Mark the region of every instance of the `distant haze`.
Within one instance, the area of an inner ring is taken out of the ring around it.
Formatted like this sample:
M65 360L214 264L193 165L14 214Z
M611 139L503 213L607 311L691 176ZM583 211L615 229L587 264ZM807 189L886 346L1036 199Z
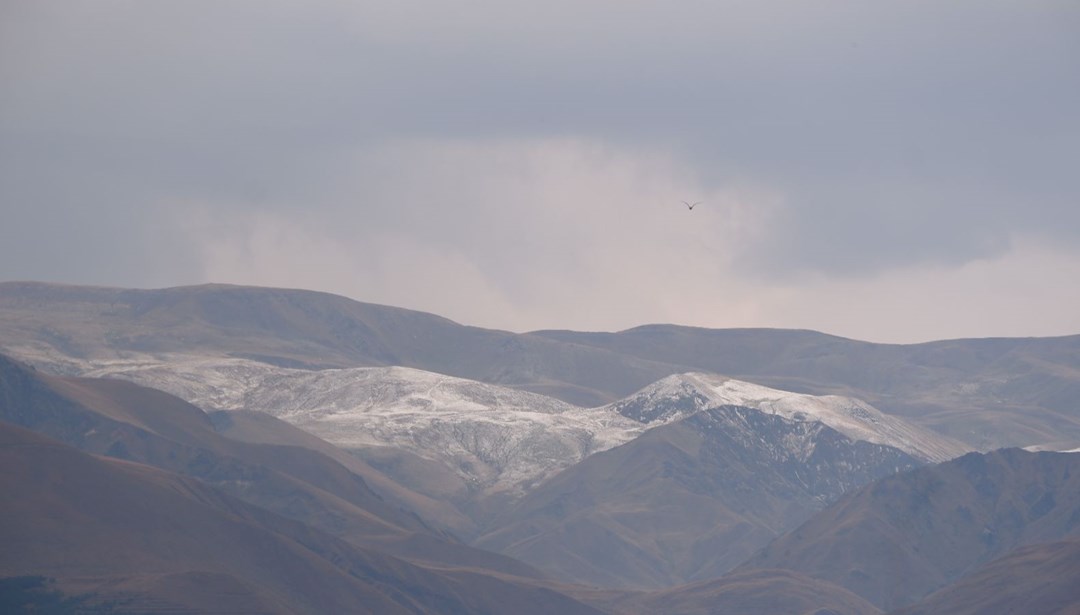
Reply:
M0 7L0 278L155 288L210 281L313 289L436 313L468 324L522 331L543 328L615 330L653 321L719 327L804 327L875 342L1080 333L1080 33L1080 5L1073 0L831 1L613 2L254 1L172 2L6 0Z

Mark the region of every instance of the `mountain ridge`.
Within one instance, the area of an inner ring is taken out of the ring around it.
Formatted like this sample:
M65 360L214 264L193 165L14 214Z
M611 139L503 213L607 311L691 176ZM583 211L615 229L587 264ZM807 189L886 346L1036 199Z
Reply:
M953 458L971 449L882 413L855 399L794 394L708 374L680 374L667 377L615 403L596 408L580 408L552 398L483 383L401 367L355 368L313 372L272 367L249 361L234 359L129 366L121 363L91 371L88 375L118 377L163 389L210 410L260 410L284 419L341 447L382 464L392 448L442 463L461 483L459 489L519 497L548 477L591 455L628 442L660 424L687 417L710 406L739 405L801 421L820 421L854 439L895 447L926 461ZM668 404L682 405L683 409L665 416L654 415ZM642 407L649 407L650 417L639 414ZM458 497L445 490L441 497Z
M100 359L149 357L164 352L251 359L277 365L309 368L400 365L541 393L586 407L609 403L673 373L704 371L798 393L845 395L861 399L890 414L904 417L982 450L1011 446L1047 445L1074 446L1080 442L1080 415L1070 401L1080 396L1080 335L1043 338L1001 338L949 340L909 345L873 344L805 330L691 328L672 325L644 325L616 333L584 333L548 330L519 334L462 325L436 315L360 302L322 292L213 285L154 290L133 290L0 282L0 349L55 373L82 374L84 354Z
M977 567L1024 545L1057 540L1080 533L1080 455L1069 453L1029 452L1016 448L984 453L970 453L955 460L886 477L847 494L797 528L773 541L736 570L785 568L839 584L887 611L915 604L931 592L958 580Z

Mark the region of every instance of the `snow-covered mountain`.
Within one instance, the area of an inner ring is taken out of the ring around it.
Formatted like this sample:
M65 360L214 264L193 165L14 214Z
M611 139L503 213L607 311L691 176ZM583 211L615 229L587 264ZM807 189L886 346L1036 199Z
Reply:
M743 406L802 422L821 422L855 441L862 441L894 447L924 461L939 462L954 458L971 450L963 444L894 416L887 415L861 400L836 395L816 396L779 390L711 374L689 373L669 376L624 399L604 407L630 418L648 424L669 422L681 419L708 408L726 405Z
M86 375L124 378L169 392L207 410L257 410L272 414L343 448L388 447L405 451L450 467L472 490L517 496L545 478L597 452L628 442L648 427L606 408L585 409L545 396L409 368L397 367L335 369L315 371L282 368L247 360L173 357L166 363L114 362L91 369Z
M679 420L709 408L727 405L743 406L801 422L822 422L853 440L891 446L923 460L944 460L966 452L963 447L941 436L882 413L859 400L834 396L818 397L787 392L712 375L694 373L670 376L614 404L588 410L545 396L419 370L400 367L332 369L316 371L284 368L244 359L224 359L175 355L95 364L84 375L124 378L167 391L208 410L255 410L270 413L345 449L384 447L403 451L446 466L474 492L518 497L543 480L593 454L629 442L651 428Z

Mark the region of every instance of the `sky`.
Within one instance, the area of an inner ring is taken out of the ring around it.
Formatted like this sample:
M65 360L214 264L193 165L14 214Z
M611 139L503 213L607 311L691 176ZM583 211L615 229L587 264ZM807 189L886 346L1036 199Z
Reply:
M864 340L903 343L962 337L1080 334L1080 4L1073 0L724 0L373 1L359 0L5 0L0 3L0 279L148 288L215 282L310 289L435 313L465 324L519 331L553 328L614 331L652 322L702 326L807 328Z

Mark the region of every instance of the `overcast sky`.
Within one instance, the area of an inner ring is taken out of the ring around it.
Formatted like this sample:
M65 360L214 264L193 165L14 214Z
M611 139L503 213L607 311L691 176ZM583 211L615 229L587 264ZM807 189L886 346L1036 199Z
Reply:
M808 328L871 341L908 342L954 337L1080 334L1080 4L1074 0L693 1L267 0L3 0L0 4L0 280L35 280L132 287L157 287L214 282L307 288L436 313L467 324L521 331L545 328L613 331L655 321L716 327L758 326Z

